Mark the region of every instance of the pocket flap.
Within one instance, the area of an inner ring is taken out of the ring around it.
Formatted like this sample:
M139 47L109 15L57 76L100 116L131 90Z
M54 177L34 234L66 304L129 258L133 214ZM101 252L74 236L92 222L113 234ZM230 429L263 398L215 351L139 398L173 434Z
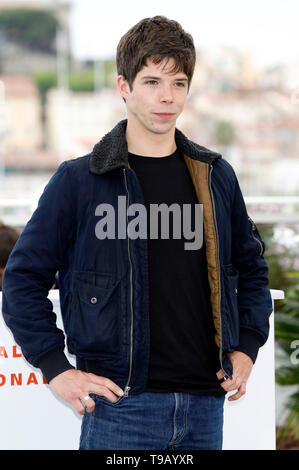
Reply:
M84 282L81 277L81 280L76 279L75 289L76 289L81 300L88 304L90 307L94 306L95 308L100 305L101 307L107 302L118 285L120 281L119 279L112 287L108 288L101 287Z

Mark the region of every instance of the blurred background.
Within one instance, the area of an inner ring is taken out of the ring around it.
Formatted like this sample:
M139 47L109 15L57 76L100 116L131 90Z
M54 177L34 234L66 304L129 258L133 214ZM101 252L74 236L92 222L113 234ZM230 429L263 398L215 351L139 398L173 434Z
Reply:
M43 0L0 1L0 268L5 268L5 256L1 258L1 251L14 244L13 236L1 238L1 226L8 226L21 232L36 206L43 188L62 161L89 153L96 142L120 120L126 117L126 108L116 88L115 52L120 37L140 19L156 15L163 15L176 20L193 36L197 52L197 64L185 109L176 125L191 139L222 154L233 166L238 177L248 211L266 245L265 258L269 265L270 288L284 290L286 299L275 302L277 434L277 449L299 448L299 132L299 46L297 32L299 5L297 0L243 3L233 0L190 1L184 4L178 1L122 2L115 0L110 4L92 0L55 1Z

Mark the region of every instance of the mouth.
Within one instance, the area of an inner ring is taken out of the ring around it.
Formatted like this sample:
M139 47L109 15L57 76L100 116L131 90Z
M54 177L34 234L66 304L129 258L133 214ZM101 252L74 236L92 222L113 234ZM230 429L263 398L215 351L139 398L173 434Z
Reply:
M153 113L161 119L164 120L170 119L170 118L176 114L173 113Z

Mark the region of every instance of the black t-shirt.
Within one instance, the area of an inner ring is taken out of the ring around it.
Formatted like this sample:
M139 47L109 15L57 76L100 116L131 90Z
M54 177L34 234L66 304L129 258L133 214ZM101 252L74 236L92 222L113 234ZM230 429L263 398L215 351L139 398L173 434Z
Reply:
M143 193L147 216L149 275L150 339L150 361L146 391L161 392L186 392L203 395L225 395L215 373L220 369L219 352L214 339L215 331L210 300L210 289L208 281L204 235L203 243L199 249L186 250L184 246L185 242L191 242L195 240L185 239L183 229L181 238L173 239L173 218L169 216L169 239L161 239L161 221L159 217L158 232L158 239L151 239L149 235L150 219L150 204L179 204L183 219L183 204L192 204L191 231L195 230L194 204L199 204L191 177L182 155L178 150L166 157L147 157L129 153L129 165L135 171Z

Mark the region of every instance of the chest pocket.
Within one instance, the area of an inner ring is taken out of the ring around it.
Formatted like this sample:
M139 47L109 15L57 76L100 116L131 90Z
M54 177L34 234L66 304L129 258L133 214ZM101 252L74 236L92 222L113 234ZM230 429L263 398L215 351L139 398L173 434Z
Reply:
M71 313L70 330L70 335L76 346L76 352L85 354L92 353L115 353L119 351L120 345L120 280L115 279L108 275L103 274L91 277L97 279L97 285L91 283L91 278L90 273L78 273L75 277L74 283L73 310Z

